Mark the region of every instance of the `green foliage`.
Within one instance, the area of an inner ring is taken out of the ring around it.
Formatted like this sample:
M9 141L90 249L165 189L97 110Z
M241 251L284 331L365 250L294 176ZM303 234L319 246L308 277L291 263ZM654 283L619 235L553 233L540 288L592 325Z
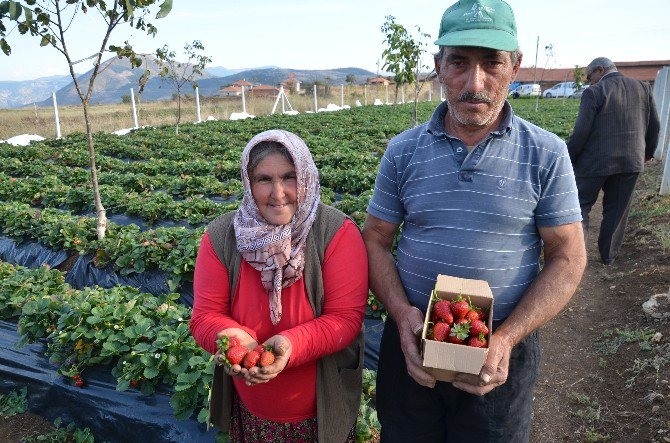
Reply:
M410 84L415 83L414 117L413 122L415 127L418 123L417 112L419 90L418 83L419 74L422 68L428 68L428 66L420 64L422 55L426 50L427 45L424 40L431 37L426 33L422 33L420 27L416 26L417 37L412 36L403 25L396 22L394 17L390 15L386 17L386 21L382 26L381 30L385 37L384 43L386 47L381 54L384 61L383 69L388 70L394 73L396 84L396 96L399 87L406 83Z
M357 442L363 442L371 440L374 437L379 437L381 426L378 420L376 411L374 406L376 395L376 372L368 369L363 369L362 380L362 388L361 403L359 408L358 417L356 425Z
M17 346L43 338L47 338L47 355L51 361L60 365L59 373L69 379L84 378L86 368L100 365L112 367L111 373L117 380L117 390L139 389L144 395L152 395L160 385L173 386L174 392L170 401L177 418L188 418L197 410L206 409L209 388L213 372L213 359L193 340L188 327L190 309L176 302L178 294L154 296L130 287L118 286L110 289L94 288L75 290L64 283L61 273L42 267L34 271L0 262L0 300L11 298L15 306L21 306L18 328L21 337ZM198 416L204 421L206 413Z
M211 62L211 58L203 54L204 48L202 42L198 40L194 40L191 44L185 44L183 54L186 58L187 62L179 62L174 58L178 55L166 45L156 50L157 61L161 69L160 76L167 79L176 92L176 97L178 105L176 119L176 133L179 134L179 126L181 114L181 96L183 87L189 83L193 88L197 87L196 78L201 76L206 65Z
M78 429L74 423L69 423L66 427L62 427L62 422L61 418L57 418L54 422L55 429L47 434L36 436L30 436L22 438L22 443L40 443L44 442L51 443L94 443L95 440L90 428Z
M11 417L11 416L24 413L28 409L27 394L27 389L24 385L19 391L12 391L8 394L0 394L0 417Z
M581 66L575 65L575 67L573 73L573 77L575 84L576 91L580 89L584 84L584 82L583 77L584 79L583 70Z
M652 348L651 340L655 333L655 330L648 328L634 330L615 328L603 331L602 338L595 343L595 347L598 352L605 355L614 355L623 344L630 343L639 342L640 351L650 351Z

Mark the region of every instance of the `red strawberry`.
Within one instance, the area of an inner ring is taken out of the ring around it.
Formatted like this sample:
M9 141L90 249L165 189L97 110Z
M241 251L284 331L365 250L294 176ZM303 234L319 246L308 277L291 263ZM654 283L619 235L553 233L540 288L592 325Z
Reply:
M269 350L264 350L266 351L263 351L260 357L259 366L264 367L273 364L275 360L275 356L273 352Z
M469 335L469 323L463 323L454 325L448 337L448 342L458 344L463 344Z
M256 351L260 354L261 354L266 350L265 346L258 344L254 350Z
M467 345L473 347L482 348L486 348L487 346L487 341L484 335L485 334L479 334L479 336L471 337L468 340Z
M228 343L228 347L230 348L241 345L241 340L236 337L229 337Z
M480 309L477 311L479 315L479 319L485 323L488 318L488 316L485 310L484 309Z
M443 322L439 322L434 325L433 330L433 339L436 341L445 342L449 334L451 329L448 323Z
M469 332L471 336L478 336L482 333L485 337L488 333L488 328L484 323L483 321L476 319L470 321L470 330Z
M81 379L79 379L75 381L75 386L80 388L84 386L84 381Z
M134 380L134 379L130 381L130 387L135 388L136 388L138 384L137 380Z
M261 356L261 355L258 351L254 350L252 350L244 357L243 366L247 369L249 369L257 364Z
M451 302L451 309L455 317L455 318L459 319L464 318L467 313L470 309L470 304L459 295L458 300Z
M465 318L466 318L470 320L481 320L479 312L480 312L479 308L473 307L466 313Z
M243 346L240 345L229 348L226 354L226 356L231 365L240 364L244 359L248 352L248 349Z
M433 312L437 315L438 318L448 323L453 323L453 314L451 310L451 303L446 300L440 300L434 304L433 308Z

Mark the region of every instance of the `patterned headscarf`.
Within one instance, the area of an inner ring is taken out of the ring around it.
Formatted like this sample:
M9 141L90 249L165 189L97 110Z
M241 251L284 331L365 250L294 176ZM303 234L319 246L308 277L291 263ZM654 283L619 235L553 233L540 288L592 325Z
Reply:
M291 132L280 130L270 130L260 133L251 139L242 153L241 162L241 172L244 188L244 196L234 218L234 226L238 250L246 261L254 268L260 271L263 287L268 291L271 320L273 324L278 324L282 317L281 294L282 288L289 286L301 278L303 271L306 238L312 226L320 199L320 188L317 168L307 147L303 140ZM263 218L252 195L250 179L247 170L250 152L257 144L268 141L278 142L286 148L293 159L297 177L297 211L289 224L279 226L270 224Z

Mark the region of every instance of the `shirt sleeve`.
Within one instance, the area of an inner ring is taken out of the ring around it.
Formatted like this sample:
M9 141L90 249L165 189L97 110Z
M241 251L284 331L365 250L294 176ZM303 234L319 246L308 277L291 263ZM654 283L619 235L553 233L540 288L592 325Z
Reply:
M595 117L598 111L598 107L595 93L591 88L587 88L582 94L579 111L572 134L571 134L567 143L570 158L573 164L575 163L583 150L590 134Z
M645 135L645 140L646 144L645 151L645 161L653 158L657 147L660 129L660 122L653 94L645 88L649 93L649 120Z
M230 304L231 298L228 270L221 262L214 251L208 232L204 232L196 260L194 275L194 303L190 325L191 334L201 347L212 354L216 353L218 347L216 343L217 333L224 329L231 328L239 328L244 330L256 339L255 332L242 326L230 317Z
M368 205L367 210L368 213L378 218L391 223L398 224L403 223L405 212L400 196L396 160L392 141L382 157L375 183L373 195Z
M560 148L548 170L543 182L539 200L535 212L535 219L537 227L549 227L578 222L582 220L576 183L572 166L565 144L561 141Z
M292 343L292 352L289 365L296 366L316 360L345 348L353 341L360 331L364 315L368 292L368 267L366 251L359 229L353 222L347 219L336 234L325 252L322 273L324 288L324 304L321 316L295 327L282 332Z

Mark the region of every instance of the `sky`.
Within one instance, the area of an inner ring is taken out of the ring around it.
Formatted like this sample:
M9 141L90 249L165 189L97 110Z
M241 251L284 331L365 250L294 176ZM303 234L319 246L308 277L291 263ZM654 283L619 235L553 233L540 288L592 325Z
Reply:
M127 39L138 52L153 53L165 43L179 54L184 45L196 39L202 41L206 54L212 58L209 67L220 66L231 69L270 66L297 69L326 69L356 66L376 73L382 65L383 35L380 29L387 15L393 15L398 22L413 32L418 25L422 32L430 34L428 50L434 53L441 15L452 1L440 3L426 0L394 1L372 0L345 0L325 2L305 0L235 0L174 0L172 12L165 18L152 20L158 31L155 38L122 24L112 34L109 44L122 45ZM633 3L620 0L565 0L553 2L533 0L508 0L516 14L519 44L524 54L522 66L534 66L538 39L537 66L551 68L585 66L595 57L604 56L616 61L670 60L670 0L639 0ZM21 35L9 25L8 41L13 48L10 57L0 53L0 81L24 80L69 73L64 57L52 47L40 47L38 38ZM101 18L90 12L78 15L66 35L72 58L77 61L97 52L102 40ZM75 70L80 74L92 68L92 63L87 61L78 64ZM432 58L427 55L424 63L432 63ZM544 49L551 44L551 51Z

